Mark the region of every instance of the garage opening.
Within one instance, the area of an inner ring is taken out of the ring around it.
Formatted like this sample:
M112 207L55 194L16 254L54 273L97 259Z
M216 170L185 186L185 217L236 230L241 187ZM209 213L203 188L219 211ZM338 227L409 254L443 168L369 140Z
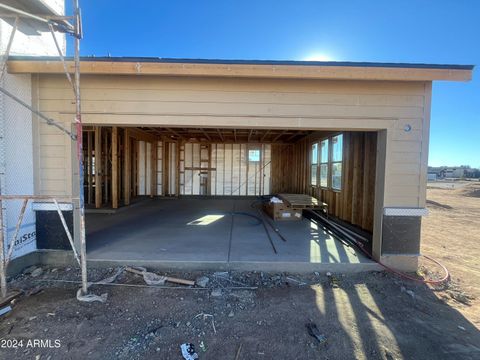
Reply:
M369 260L349 244L341 241L322 226L314 214L319 214L357 234L370 246L373 227L377 132L330 131L279 129L243 129L92 126L85 128L84 137L87 247L90 260L141 262L243 263L254 262L292 264L369 264Z

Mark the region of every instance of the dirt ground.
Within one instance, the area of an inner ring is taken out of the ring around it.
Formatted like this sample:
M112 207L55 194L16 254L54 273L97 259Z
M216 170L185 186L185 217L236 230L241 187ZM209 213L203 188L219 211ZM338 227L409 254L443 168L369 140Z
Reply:
M479 309L480 260L480 184L470 184L461 188L428 190L430 216L424 219L422 252L438 259L448 267L453 279L447 286L435 288L411 282L387 273L335 274L274 274L254 272L244 273L180 273L167 275L194 280L206 275L208 282L204 287L190 287L171 285L159 288L145 286L142 277L124 271L115 282L134 286L93 286L92 291L97 294L108 293L107 303L82 303L75 299L80 274L77 269L63 268L30 269L10 282L10 287L24 290L25 294L14 302L12 311L0 317L0 359L182 359L180 348L181 343L193 343L201 359L480 359ZM89 279L96 281L112 275L118 269L89 269ZM313 322L327 341L321 343L309 334L306 326ZM422 262L432 273L438 270L431 263Z
M446 291L439 291L435 294L443 299L452 307L458 310L473 323L480 330L480 182L473 183L467 182L459 183L449 189L447 185L443 188L429 187L427 191L427 205L431 215L422 219L422 239L421 252L438 260L448 268L451 274L452 280ZM432 267L431 263L423 262L427 266Z
M107 303L81 303L75 299L76 284L43 282L48 279L79 279L78 270L48 269L35 279L28 275L18 278L12 285L26 289L42 286L43 291L19 299L12 312L2 318L0 325L0 338L24 342L15 348L4 343L0 350L1 359L181 359L180 344L189 342L195 345L201 359L370 359L474 359L480 356L480 333L462 314L427 287L403 281L387 273L371 273L343 276L339 274L298 275L251 273L229 273L227 278L210 273L204 274L184 273L175 275L193 279L201 275L207 275L210 280L206 288L191 289L169 289L95 286L94 293L108 293ZM312 322L316 324L321 335L326 337L326 343L320 343L308 334L306 324ZM116 280L119 284L143 284L143 279L125 272ZM29 347L27 342L32 339L49 340L51 348ZM90 275L92 279L100 279L112 274L115 270L93 270ZM228 289L247 285L253 289Z

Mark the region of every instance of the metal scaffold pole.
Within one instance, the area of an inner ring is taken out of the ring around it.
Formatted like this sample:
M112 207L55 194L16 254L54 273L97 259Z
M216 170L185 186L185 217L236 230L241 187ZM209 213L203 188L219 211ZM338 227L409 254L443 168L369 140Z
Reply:
M48 125L53 126L67 134L72 140L77 142L76 147L78 167L79 185L78 207L79 215L79 231L80 259L74 246L73 240L63 217L60 207L55 198L35 195L8 195L0 194L0 296L5 298L7 291L6 270L13 251L13 247L25 210L28 200L47 198L54 201L76 259L80 264L82 276L82 285L81 292L83 296L88 294L88 286L85 223L83 160L81 105L80 90L80 41L82 37L82 26L79 0L73 0L73 16L51 17L31 14L25 11L0 3L0 9L10 12L0 16L8 18L14 18L15 22L6 51L4 64L0 65L0 80L5 73L7 68L6 64L13 41L19 18L25 18L47 24L64 67L65 73L68 80L73 86L75 101L75 129L73 133L63 126L62 122L54 120L28 104L17 96L0 86L0 92L7 96L36 115ZM15 235L9 247L5 245L2 205L2 200L24 199L24 203L19 218ZM70 34L74 37L74 78L73 83L60 47L55 37L55 30ZM70 24L67 20L73 20L74 24Z
M85 296L88 292L88 280L87 271L86 248L85 221L84 192L83 155L83 128L81 116L80 80L80 40L82 36L80 13L78 0L73 0L75 23L75 38L74 42L75 50L74 56L75 68L74 78L75 90L76 115L75 119L77 143L77 156L79 175L79 224L81 268L82 278L82 292Z

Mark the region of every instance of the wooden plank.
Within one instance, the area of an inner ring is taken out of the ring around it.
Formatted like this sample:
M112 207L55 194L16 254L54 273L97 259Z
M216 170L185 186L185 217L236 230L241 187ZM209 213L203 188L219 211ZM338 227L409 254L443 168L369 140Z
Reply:
M352 183L352 171L353 169L351 165L352 154L351 135L350 131L343 134L343 141L344 145L343 150L343 175L342 198L342 213L341 218L346 221L351 222L351 205Z
M92 133L88 131L87 136L87 165L88 163L87 175L88 193L87 200L88 204L92 204L93 200L93 180L92 175L93 171L92 152Z
M361 224L362 228L367 228L367 216L369 209L369 200L368 202L369 195L369 179L371 176L372 171L371 166L370 156L371 156L370 150L371 146L371 139L368 133L363 134L364 140L364 145L365 147L363 163L364 164L363 173L363 188L362 211L362 219Z
M373 132L371 133L367 133L368 140L368 147L365 153L368 153L369 171L368 177L364 180L367 182L366 190L368 195L364 200L363 209L363 213L364 219L362 223L362 228L373 232L374 213L375 197L375 185L376 163L377 134Z
M362 165L364 156L363 153L363 133L356 133L352 136L354 137L353 145L354 149L354 153L353 158L354 158L353 169L353 182L352 205L352 224L361 225L362 219L362 211L363 189L363 177L362 173L363 167Z
M278 194L278 197L286 202L290 206L296 208L321 208L325 206L315 198L311 196L303 194L287 194L281 193L283 194Z
M176 170L175 168L176 174L175 194L177 196L181 195L180 194L180 146L181 142L179 141L178 140L175 144L176 152Z
M118 208L118 129L115 125L112 129L112 156L111 160L112 166L112 179L111 183L112 193L112 208Z
M99 209L102 205L102 146L102 136L101 127L97 126L95 128L95 169L95 207Z
M124 175L123 173L124 180L123 184L124 188L123 197L124 195L124 205L130 205L131 187L131 140L128 128L125 128L124 131Z
M236 77L285 78L337 79L348 80L389 80L412 81L426 81L441 80L464 81L471 80L473 70L468 68L441 68L387 67L368 67L354 64L347 66L305 66L293 64L289 65L283 64L228 64L182 63L104 61L89 61L80 63L81 74L157 75L206 76ZM50 61L9 60L7 64L9 73L35 73L64 74L64 69L61 61ZM67 61L67 67L73 71L74 65L73 61Z
M151 184L151 189L150 194L151 192L151 197L157 195L157 144L158 146L157 141L151 143L151 181L150 186Z
M310 92L290 92L286 89L271 92L259 91L254 87L249 91L210 89L206 91L200 91L186 88L182 90L175 87L179 86L168 86L168 82L162 81L157 88L142 88L142 84L133 89L118 87L108 89L108 99L113 101L172 102L182 101L187 102L210 102L229 103L282 104L305 105L315 104L346 106L362 105L373 106L391 106L424 107L424 96L420 94L404 95L398 92L386 91L381 94L361 92L357 97L351 95L352 88L348 93L334 89L327 93L322 84L317 87L317 91L322 91L314 94ZM73 94L57 87L47 88L43 87L40 95L42 101L49 100L73 100ZM98 87L82 88L82 101L98 101L105 98L105 90ZM224 131L218 129L203 129L199 130L201 134L207 133L210 137L217 136L222 143L224 139ZM259 138L260 142L267 142L273 134L268 130ZM246 137L247 142L252 141L253 129L248 129ZM421 129L421 121L412 123L414 129ZM299 133L293 133L285 141L291 142ZM374 87L370 85L370 91L377 92Z
M118 159L117 163L118 171L117 169L118 179L118 183L117 187L118 191L118 197L119 201L122 197L123 183L123 175L122 177L123 172L122 172L124 161L124 146L123 142L124 138L122 133L118 130L117 137L117 155Z
M164 145L164 154L163 152L164 158L163 164L164 166L163 178L164 190L164 194L167 195L171 195L170 192L170 181L169 183L170 175L170 165L169 167L170 161L170 142L165 142Z
M148 172L148 163L149 155L147 149L148 149L147 144L148 143L144 141L143 143L144 151L144 184L145 194L143 195L148 195L149 191L148 187L147 186L147 181L150 176L150 175Z
M103 181L105 189L104 194L104 203L108 205L109 199L109 168L108 164L109 158L109 138L108 129L104 127L103 136L103 174L104 172Z

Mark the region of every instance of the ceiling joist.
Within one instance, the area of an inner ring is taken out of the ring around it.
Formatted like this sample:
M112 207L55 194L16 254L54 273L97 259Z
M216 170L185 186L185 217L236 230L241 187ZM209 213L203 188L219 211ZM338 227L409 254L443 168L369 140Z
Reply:
M160 137L164 136L173 139L185 141L216 142L253 143L289 143L294 142L312 133L314 131L298 130L266 129L243 129L231 128L227 129L217 128L182 128L160 127L143 127L142 130L147 133Z

